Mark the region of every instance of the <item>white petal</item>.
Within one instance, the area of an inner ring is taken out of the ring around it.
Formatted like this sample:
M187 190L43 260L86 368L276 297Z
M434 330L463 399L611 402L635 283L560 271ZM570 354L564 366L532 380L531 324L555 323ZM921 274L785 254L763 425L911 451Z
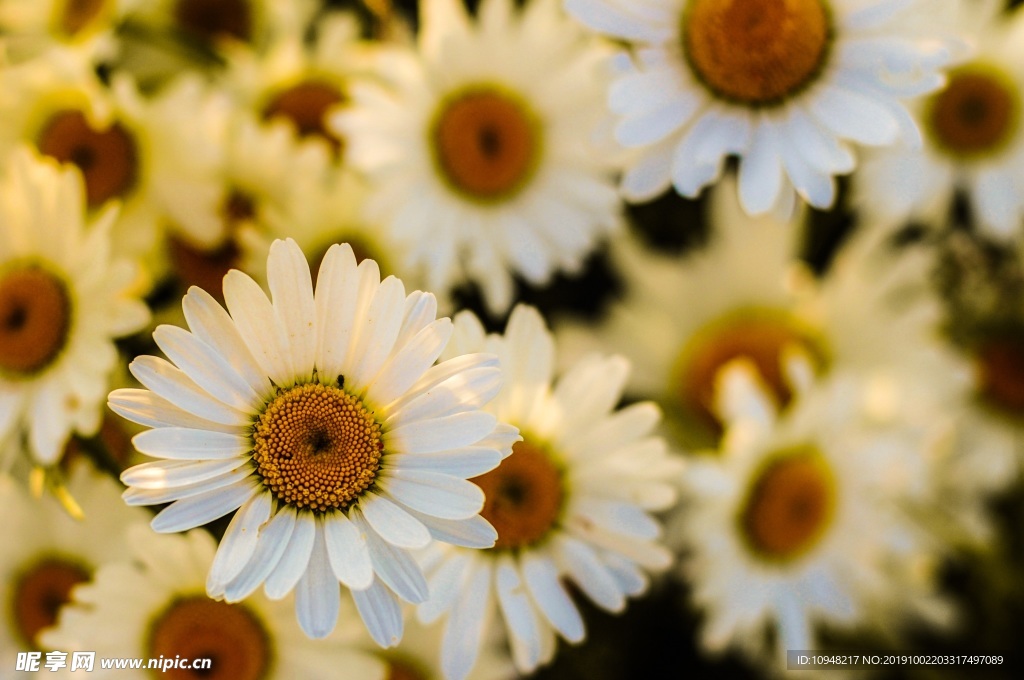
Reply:
M132 506L161 504L195 496L230 486L253 475L255 471L251 466L243 466L231 472L205 481L181 487L168 487L160 489L142 489L133 487L126 490L122 493L122 497L126 504Z
M206 524L231 512L240 507L262 488L258 480L250 476L232 485L216 489L177 501L160 512L151 522L152 529L160 533L170 533L187 530Z
M502 455L496 449L474 446L433 454L393 454L383 458L383 466L387 468L398 468L410 470L425 470L467 479L473 478L496 468L502 460Z
M360 500L359 508L368 523L379 536L392 545L401 548L415 549L422 548L430 543L431 537L425 526L408 512L386 498L368 490Z
M753 139L750 149L741 161L739 177L741 205L749 215L765 214L774 205L782 189L783 171L778 145L778 132L773 124L763 119L755 128Z
M177 407L203 418L225 425L236 426L248 426L252 420L252 416L220 401L198 386L182 371L163 359L150 356L139 356L130 363L129 368L133 375L145 386Z
M125 485L145 489L160 489L184 486L200 483L228 473L243 465L247 465L249 458L237 457L224 460L198 461L161 460L137 465L122 472L120 478Z
M380 479L379 486L390 499L419 512L444 519L462 520L477 514L483 508L484 496L480 488L468 481L451 476L422 471L391 470L387 476Z
M314 303L312 282L307 261L301 250L293 239L285 241L276 240L271 245L267 263L267 278L272 297L273 308L287 336L288 355L285 360L290 360L293 376L300 382L308 382L312 377L312 369L315 363L316 333L315 323L316 313Z
M407 551L392 546L368 526L358 512L353 512L351 520L365 535L372 565L375 573L389 588L405 601L416 604L423 602L427 599L428 593L427 585L421 569Z
M548 556L531 552L521 556L521 569L528 589L535 603L548 621L563 637L571 642L581 642L585 635L584 626L581 616L561 584L556 567Z
M296 512L294 508L286 506L277 512L260 533L256 549L251 558L241 571L224 589L223 597L229 602L241 601L253 593L273 571L288 546L295 526ZM216 597L217 593L209 593L211 597Z
M349 355L350 376L354 385L366 385L375 379L393 349L402 325L405 296L404 286L398 278L388 277L381 284L359 328L359 333Z
M403 619L400 605L395 596L382 584L378 581L374 581L370 587L364 590L352 590L352 596L359 613L371 636L377 644L385 648L397 645L401 639L403 631Z
M233 517L222 538L208 573L206 585L208 593L216 592L222 594L227 583L238 576L253 555L258 544L259 531L263 524L269 520L273 503L271 493L260 493L251 498Z
M352 335L361 289L357 284L360 278L353 252L349 244L336 245L329 249L322 262L317 281L315 296L317 340L317 365L324 375L335 376L342 374Z
M625 607L625 599L619 590L615 580L600 561L593 549L584 542L562 535L556 544L560 562L576 584L595 603L606 610L613 612L621 612Z
M112 392L108 399L108 405L114 412L130 421L152 428L179 427L204 431L234 434L245 434L250 423L236 426L220 424L191 413L176 406L162 397L149 390L139 389L119 389Z
M452 329L451 321L446 318L433 322L410 339L397 355L386 364L367 391L367 399L375 403L387 405L405 393L425 372L437 359L451 337Z
M850 139L862 144L876 146L891 144L897 140L900 132L900 127L897 121L885 107L862 94L836 87L826 87L810 101L810 110L817 120L826 128L842 138Z
M432 453L472 445L491 432L498 421L492 414L481 411L469 411L440 418L405 423L385 433L383 437L386 446L391 450L402 453Z
M353 590L364 590L372 584L374 576L365 535L343 512L338 511L329 516L325 522L324 529L327 551L331 566L337 579Z
M475 664L480 648L486 623L486 618L491 606L491 566L486 562L479 566L468 576L466 586L451 613L442 639L441 661L445 676L451 680L463 680L469 673Z
M464 520L449 520L432 517L409 509L410 513L424 524L433 538L439 541L466 548L482 549L494 547L497 537L497 533L493 526L482 517L478 515Z
M315 540L317 529L316 521L313 513L298 511L295 526L291 534L287 547L274 568L266 580L264 590L269 599L281 599L294 588L307 569Z
M247 437L217 432L177 427L163 427L145 431L132 438L132 443L139 452L153 457L180 460L209 460L231 458L246 455L252 451L252 441Z
M179 327L161 324L153 333L154 341L169 359L200 387L218 400L243 412L250 413L257 410L262 400L246 380L237 373L228 361L215 350L195 336Z
M445 559L432 575L429 584L429 599L417 607L417 616L421 623L429 625L433 623L452 607L462 590L462 586L474 560L472 555L464 551L456 551L446 555Z
M293 385L295 378L288 353L288 346L273 307L258 284L248 276L237 270L230 270L224 280L224 299L232 319L246 345L263 372L271 378L277 386L286 387Z
M298 622L303 631L312 639L320 639L329 635L336 626L340 609L340 588L329 563L323 533L323 520L319 518L314 542L307 569L297 584L295 605Z
M495 587L501 609L510 634L513 650L517 652L517 666L526 669L533 669L540 663L541 647L540 624L515 563L511 555L506 554L499 558L495 571Z
M480 407L489 402L499 393L503 379L501 368L496 365L469 369L417 395L411 399L403 399L400 406L392 405L388 410L390 414L385 422L386 427L395 427L408 422L445 417Z

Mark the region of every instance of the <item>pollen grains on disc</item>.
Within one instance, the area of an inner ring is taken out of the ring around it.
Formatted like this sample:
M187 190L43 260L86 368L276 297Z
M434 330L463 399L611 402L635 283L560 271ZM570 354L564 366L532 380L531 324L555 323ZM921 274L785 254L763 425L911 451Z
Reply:
M1001 413L1020 419L1024 419L1024 328L990 335L977 346L974 353L976 380L979 393L984 402Z
M792 398L792 392L784 370L787 350L797 350L810 360L816 369L823 370L827 363L827 356L822 343L809 328L805 327L784 310L749 308L735 311L707 324L690 339L682 350L675 369L676 393L686 413L693 416L703 425L719 433L722 427L715 412L716 380L722 368L734 359L745 358L753 362L759 374L779 406L786 406Z
M820 452L813 445L777 453L757 471L753 478L738 517L741 532L752 552L772 560L785 561L798 557L814 546L826 531L834 515L836 498L835 483L831 469Z
M480 514L494 527L498 535L495 545L497 549L516 549L529 547L541 541L557 523L564 501L564 482L562 472L543 448L526 440L514 443L512 454L501 462L497 468L470 480L482 489L485 495L485 502Z
M212 600L202 595L176 599L151 622L149 634L149 657L154 658L211 659L210 669L192 669L170 668L158 675L172 680L193 680L200 677L209 680L262 680L268 678L273 655L269 637L263 625L249 609L242 605Z
M336 387L313 383L281 390L255 422L253 460L265 486L283 503L316 511L344 508L356 501L374 482L379 467L383 444L380 427L371 411L357 398Z
M750 106L769 106L780 103L803 90L815 81L827 62L832 38L831 16L823 0L691 0L685 6L681 20L681 35L683 54L698 80L718 98Z
M928 100L924 118L925 128L938 149L956 159L963 160L996 153L1005 147L1017 132L1020 123L1021 93L1019 86L997 67L978 64L969 64L949 72L947 85Z
M37 146L41 152L62 162L74 164L81 171L85 185L87 202L90 208L94 208L113 198L125 197L137 183L139 171L137 148L132 135L118 123L114 123L104 129L95 129L82 111L69 109L60 111L50 117L42 127L37 140Z
M441 101L430 131L430 145L437 168L449 186L464 197L477 202L490 203L514 196L527 185L537 168L541 156L542 132L538 118L525 102L511 93L492 87L473 87L457 92Z
M66 343L71 325L72 307L70 296L64 283L59 277L34 264L10 269L0 274L0 373L15 376L29 376L46 368L57 358Z
M58 33L68 37L74 37L102 14L106 5L112 0L62 0L54 5L53 25Z
M213 41L227 37L247 41L251 38L253 22L251 0L176 0L174 7L174 17L177 24L184 31L207 41Z
M325 126L325 116L331 108L344 102L346 97L335 85L315 80L305 80L280 91L271 98L264 108L263 117L268 120L279 118L290 121L301 137L318 137L327 141L335 152L340 152L344 141Z
M15 578L11 600L13 619L23 642L31 648L36 649L36 637L40 631L55 624L61 607L70 601L71 588L90 579L90 573L80 564L60 558L52 557L35 563Z

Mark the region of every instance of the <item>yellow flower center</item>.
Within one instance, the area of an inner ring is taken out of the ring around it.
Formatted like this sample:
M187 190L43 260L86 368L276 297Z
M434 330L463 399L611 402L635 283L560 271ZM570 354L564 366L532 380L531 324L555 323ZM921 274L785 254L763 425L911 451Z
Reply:
M809 328L805 328L785 312L756 308L736 311L705 326L688 342L680 356L675 373L679 398L686 414L718 435L721 431L721 424L715 411L716 391L716 380L722 368L736 358L746 358L752 361L780 407L786 406L792 398L792 391L784 371L784 354L787 349L799 349L820 369L826 365L826 353Z
M68 37L73 37L88 26L92 22L98 18L104 10L107 0L66 0L57 4L54 24L58 32Z
M563 474L544 449L527 441L518 441L513 446L513 452L497 468L471 480L485 492L485 504L480 514L496 529L498 536L495 549L515 549L532 546L544 538L557 522L564 500Z
M211 659L210 669L191 669L173 668L155 673L156 677L174 680L263 680L268 677L272 661L271 641L263 625L246 607L208 599L203 595L176 600L152 622L149 637L149 658Z
M300 136L305 137L315 136L326 140L337 154L343 149L343 140L325 126L325 116L331 108L346 101L344 95L333 85L318 81L303 81L276 94L264 108L263 115L265 119L282 118L291 122Z
M751 106L768 106L779 103L810 85L820 74L828 57L832 30L829 12L823 0L690 0L682 16L681 36L684 56L697 77L716 97Z
M925 126L938 148L954 158L963 159L996 152L1005 146L1016 132L1019 126L1021 93L1010 77L995 68L974 64L956 69L950 73L947 86L930 98L926 109Z
M138 162L136 145L131 135L120 124L115 123L103 130L94 129L80 110L64 110L53 115L43 127L37 141L39 151L62 162L74 164L81 170L85 184L87 202L90 208L94 208L113 198L125 196L136 184L138 173Z
M0 276L0 372L24 376L39 372L54 361L66 344L71 323L72 305L65 285L59 278L36 266L29 266L14 269Z
M14 622L23 642L34 649L38 648L36 637L43 629L53 626L56 622L60 608L71 600L70 593L74 586L89 580L90 576L89 572L79 564L62 559L48 558L32 566L15 580L11 599Z
M322 511L347 507L374 483L383 446L380 426L363 403L340 388L315 383L296 386L280 392L255 422L253 459L264 484L281 501L299 508Z
M815 448L808 448L787 452L760 470L752 485L739 516L741 529L750 547L757 553L774 560L788 560L803 554L819 540L830 523L835 512L835 486L831 470Z
M178 0L174 8L174 14L177 24L185 31L207 41L213 41L221 38L230 37L245 41L250 39L252 32L252 12L251 3L246 0Z
M975 353L976 380L979 392L983 399L997 409L1011 416L1024 419L1024 336L1019 333L1006 333L990 338L979 346Z
M430 142L435 161L443 176L452 188L471 200L487 203L507 198L517 193L528 183L538 165L542 140L539 122L533 112L518 98L494 88L481 87L464 90L443 101L430 130Z

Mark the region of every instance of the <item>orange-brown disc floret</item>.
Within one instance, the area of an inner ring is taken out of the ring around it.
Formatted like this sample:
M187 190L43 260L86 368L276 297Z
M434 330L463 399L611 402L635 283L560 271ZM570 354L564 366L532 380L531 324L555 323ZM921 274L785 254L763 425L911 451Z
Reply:
M253 459L264 484L281 501L295 507L319 511L346 508L374 483L379 466L383 445L380 426L363 403L340 388L314 383L296 386L280 392L259 417L255 425Z
M827 62L831 39L831 21L828 9L822 0L691 0L683 11L681 37L685 56L698 79L718 97L752 106L766 106L776 104L801 91L815 80Z
M431 143L436 164L449 184L457 191L470 199L487 202L516 194L528 181L538 165L541 140L540 129L536 116L514 97L494 89L483 88L467 90L445 101L434 121Z
M190 664L199 659L210 659L210 668L172 668L157 670L157 677L175 680L263 680L269 677L272 661L272 650L269 637L262 623L244 605L234 604L209 599L203 595L177 599L151 623L149 639L149 657L156 658L188 660Z
M345 96L334 86L323 82L310 80L300 82L276 94L264 108L263 115L266 120L281 118L291 122L300 136L305 137L314 136L326 140L335 152L339 152L343 147L342 139L326 127L325 117L331 108L344 102Z
M41 561L27 570L15 580L11 599L15 624L23 643L34 649L38 647L36 637L40 631L56 624L59 609L70 601L70 592L74 586L89 580L90 574L82 565L58 558L52 558Z
M81 170L84 181L88 206L94 208L113 198L122 198L130 192L137 182L139 171L136 144L130 133L122 126L116 122L103 129L94 128L84 114L77 110L63 110L51 116L42 129L37 140L39 151L62 162L74 164Z
M979 392L983 399L994 408L1013 417L1024 418L1024 332L998 334L981 343L975 352L975 368Z
M54 275L41 268L32 265L13 269L0 276L0 374L29 375L44 369L54 361L66 344L71 324L71 303L65 284Z
M926 128L939 148L954 157L965 158L995 152L1004 147L1019 126L1020 93L1009 78L996 70L969 65L950 72L947 86L930 99L925 118Z
M564 502L563 474L544 449L527 441L518 441L513 446L513 452L497 468L471 480L485 492L485 504L480 514L497 530L498 537L494 547L500 549L515 549L528 547L542 540L556 525Z
M831 470L816 451L788 453L759 471L740 514L741 527L750 547L757 553L770 558L784 560L799 556L818 541L831 521L835 508L835 490Z

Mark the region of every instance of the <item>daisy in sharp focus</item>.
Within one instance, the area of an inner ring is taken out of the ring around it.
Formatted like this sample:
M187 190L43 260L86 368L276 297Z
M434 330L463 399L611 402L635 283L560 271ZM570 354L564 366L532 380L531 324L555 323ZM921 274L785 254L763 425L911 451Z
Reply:
M90 464L80 460L71 469L68 476L68 491L79 503L84 516L82 520L72 518L54 498L47 496L35 499L12 478L0 473L0 503L4 509L4 547L0 553L0 665L6 673L14 669L16 652L43 649L40 633L56 623L59 609L70 600L70 593L75 586L91 579L96 568L113 555L125 554L129 546L123 530L132 523L144 521L147 513L139 509L126 507L119 497L120 487L108 476L95 471Z
M103 398L119 356L113 340L141 329L150 316L133 285L137 270L129 261L111 258L110 230L116 212L108 210L91 219L87 215L82 179L76 169L61 169L52 159L42 159L23 147L7 157L0 192L0 442L23 437L32 462L43 467L56 463L72 433L93 436L100 426ZM0 469L9 464L6 453L0 457Z
M370 652L358 649L354 643L360 639L358 624L345 626L323 640L309 640L290 615L291 599L275 601L258 594L237 605L210 599L205 592L206 573L213 561L217 544L206 531L194 530L180 536L153 534L143 523L126 528L126 550L106 555L91 582L75 587L72 602L61 610L57 625L40 636L45 647L66 652L93 651L101 658L210 659L210 669L173 669L165 672L171 677L223 680L325 680L342 676L364 680L388 680L385 670ZM92 677L146 680L153 677L153 670L102 669L97 663Z
M950 69L946 86L914 104L913 111L921 122L924 144L919 147L896 146L866 154L862 168L853 177L854 200L858 210L869 217L898 225L911 220L942 228L949 222L957 190L964 193L976 224L987 233L1005 238L1021 233L1021 223L1024 218L1024 126L1021 121L1024 104L1024 12L1003 13L1001 0L963 3L954 24L972 38L975 49L971 57Z
M718 454L695 460L683 475L687 506L680 514L682 539L687 549L681 570L692 587L692 598L704 615L702 641L710 652L736 647L776 668L785 668L787 651L820 649L820 628L826 626L832 632L872 629L885 635L898 635L909 620L943 627L951 622L952 610L938 595L935 545L906 512L901 475L920 457L922 444L914 427L896 424L878 425L865 415L861 383L849 376L834 377L814 387L800 386L796 405L780 417L751 363L739 359L723 371L719 407L728 426Z
M669 454L663 438L652 435L661 413L648 401L616 410L630 366L621 356L588 355L553 380L554 341L536 309L520 305L513 310L504 335L486 335L478 319L467 311L456 316L453 352L486 350L499 355L505 378L503 389L487 409L503 421L517 426L524 437L496 469L471 478L484 490L487 499L481 515L497 529L497 541L491 550L438 549L423 557L430 575L430 600L418 606L419 619L426 624L446 615L440 660L447 680L463 680L471 670L497 611L503 623L517 668L525 674L554 658L557 636L578 644L586 635L581 614L562 581L570 581L577 590L607 612L622 612L628 598L644 593L650 581L646 571L668 568L673 556L659 543L661 527L649 512L668 509L675 501L674 481L683 465Z
M382 83L353 83L351 108L336 114L331 123L348 141L347 160L371 179L376 189L367 208L369 217L387 226L394 239L411 247L409 264L424 271L433 290L445 290L467 279L479 285L488 308L503 314L514 300L513 274L535 285L544 285L556 271L576 272L596 243L618 225L619 206L608 159L597 152L593 138L600 121L606 52L563 15L555 0L533 0L518 11L510 0L484 0L474 21L457 0L428 0L421 4L421 25L416 52L397 49L380 54L375 60Z
M276 241L271 247L266 270L272 301L248 275L233 269L223 280L227 312L201 289L192 288L182 302L190 331L170 326L157 327L153 339L171 361L149 356L135 358L129 369L147 389L116 390L109 397L111 409L128 419L153 428L134 437L136 449L160 460L136 466L122 473L129 505L170 504L151 523L158 532L175 532L197 527L237 510L222 539L207 579L207 594L233 602L244 600L261 585L272 600L295 590L298 622L310 637L326 637L335 626L340 606L340 583L348 588L373 638L382 646L396 645L402 634L400 599L417 604L427 598L427 583L409 551L439 541L486 547L495 541L494 529L478 515L484 503L483 491L465 479L497 465L519 435L481 408L501 387L497 358L477 353L434 364L451 336L451 321L437 318L434 296L417 291L407 296L402 282L392 276L380 282L378 266L370 259L358 264L349 245L333 246L323 259L314 293L307 261L294 241Z
M633 51L619 60L621 72L608 92L608 107L620 118L613 134L620 144L638 152L623 176L621 189L628 201L649 200L673 185L681 195L692 197L720 178L725 157L736 154L740 160L739 194L745 211L755 215L775 209L785 214L796 194L815 207L829 208L835 200L835 176L851 172L857 164L852 145L883 146L918 137L917 127L904 105L906 98L936 89L943 81L937 70L949 60L948 47L915 29L916 14L934 12L942 0L659 0L631 4L614 0L566 0L567 11L590 28L630 43Z

